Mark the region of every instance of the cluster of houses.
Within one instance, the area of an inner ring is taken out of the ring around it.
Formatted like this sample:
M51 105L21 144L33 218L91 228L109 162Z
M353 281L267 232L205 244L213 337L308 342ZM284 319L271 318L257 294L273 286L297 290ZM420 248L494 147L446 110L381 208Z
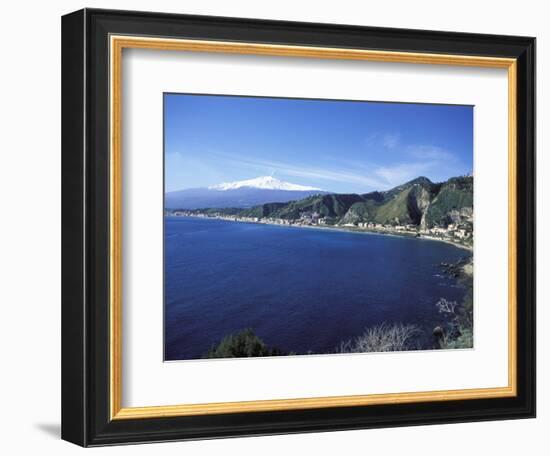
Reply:
M343 225L352 228L361 229L378 232L383 232L399 234L408 234L420 237L440 238L441 239L463 243L470 243L473 239L473 223L469 221L457 223L451 223L446 226L423 227L411 224L382 224L371 222L361 222L354 224L347 223Z
M420 236L425 236L436 237L450 240L467 241L472 239L473 233L473 224L470 216L465 220L460 220L455 223L451 223L446 226L423 227L413 224L400 224L397 222L390 224L384 224L372 222L365 222L345 223L339 224L336 226L364 230L395 233L405 233ZM300 215L300 219L295 221L290 221L289 224L323 225L332 225L333 221L322 217L316 212L305 212Z
M321 220L325 221L325 219L321 217L319 213L314 211L315 212L311 212L307 211L300 214L300 219L298 220L302 223L313 225L319 225Z
M462 240L468 240L472 238L473 232L471 223L467 223L459 224L452 223L445 227L434 227L426 229L421 231L421 233L444 237L450 237Z
M465 220L461 220L449 224L445 227L443 226L423 227L412 224L406 224L402 225L398 223L388 224L383 224L371 222L362 222L335 224L335 220L330 218L323 217L317 212L301 212L299 219L289 219L262 217L256 217L222 214L224 213L203 213L195 211L170 211L166 215L181 216L188 216L219 219L239 222L258 223L293 226L331 226L384 233L413 235L417 237L421 237L436 238L464 244L471 244L473 237L473 223L470 217Z

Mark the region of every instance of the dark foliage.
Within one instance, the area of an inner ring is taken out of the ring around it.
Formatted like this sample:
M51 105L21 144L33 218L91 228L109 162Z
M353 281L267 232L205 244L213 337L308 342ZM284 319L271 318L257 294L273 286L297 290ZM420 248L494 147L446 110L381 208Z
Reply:
M205 358L230 358L251 357L274 356L279 356L288 354L276 348L269 347L250 329L246 329L238 333L226 336L217 346L213 346L205 356Z

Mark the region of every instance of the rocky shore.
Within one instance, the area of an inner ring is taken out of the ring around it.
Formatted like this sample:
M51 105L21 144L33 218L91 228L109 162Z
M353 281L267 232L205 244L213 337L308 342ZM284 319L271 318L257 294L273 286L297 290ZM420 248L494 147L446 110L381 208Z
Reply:
M442 271L447 275L454 278L459 279L465 279L473 277L473 256L469 256L471 257L461 259L455 263L448 263L444 262L440 264Z

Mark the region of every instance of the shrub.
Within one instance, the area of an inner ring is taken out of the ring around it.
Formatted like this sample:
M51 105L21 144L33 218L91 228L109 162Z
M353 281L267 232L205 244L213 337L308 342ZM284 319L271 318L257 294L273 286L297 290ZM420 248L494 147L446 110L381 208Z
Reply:
M473 283L471 278L467 278L462 280L467 289L463 302L459 303L442 298L436 303L439 313L443 314L447 321L447 328L436 342L436 348L448 349L459 348L473 348Z
M362 335L352 340L341 343L337 350L340 353L386 352L395 351L404 351L413 348L412 344L415 337L419 335L420 331L416 325L398 323L390 325L386 323L368 328Z
M286 354L275 348L270 348L250 329L246 329L238 333L226 336L217 346L212 346L204 358L226 358L249 357L274 356Z
M440 348L445 349L460 349L473 348L473 333L471 329L462 329L460 335L454 338L448 337L444 337L440 344Z

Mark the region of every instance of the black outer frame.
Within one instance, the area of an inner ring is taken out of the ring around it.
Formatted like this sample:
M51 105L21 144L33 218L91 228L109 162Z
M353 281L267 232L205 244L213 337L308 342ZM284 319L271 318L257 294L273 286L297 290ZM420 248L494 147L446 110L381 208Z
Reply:
M535 417L535 93L535 38L487 35L214 17L90 9L84 9L62 17L62 438L84 447L128 443L372 428ZM518 255L517 270L518 301L517 350L518 396L511 398L467 400L345 407L318 409L109 421L109 57L108 38L109 34L118 34L280 44L517 58L518 100L517 143L518 147L517 212L518 227L517 246Z

